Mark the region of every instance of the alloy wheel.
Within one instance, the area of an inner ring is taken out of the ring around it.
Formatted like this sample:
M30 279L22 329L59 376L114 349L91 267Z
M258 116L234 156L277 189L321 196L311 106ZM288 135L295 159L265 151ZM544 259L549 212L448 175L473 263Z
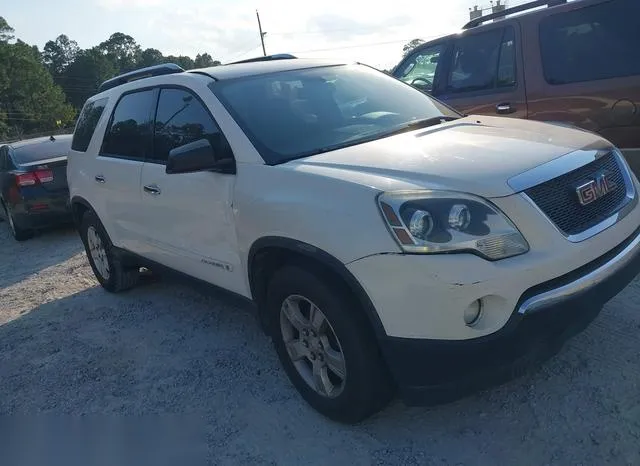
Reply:
M92 225L87 230L87 241L92 259L98 272L104 280L108 280L110 276L110 269L104 244L97 231Z
M283 300L280 313L280 327L284 343L291 361L299 374L308 385L317 393L325 397L334 398L340 395L344 389L347 375L344 355L340 343L332 326L321 309L304 296L292 295Z

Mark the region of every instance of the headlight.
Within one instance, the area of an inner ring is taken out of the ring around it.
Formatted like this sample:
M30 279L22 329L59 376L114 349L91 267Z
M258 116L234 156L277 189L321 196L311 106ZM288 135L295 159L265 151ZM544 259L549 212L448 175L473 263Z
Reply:
M476 254L489 260L498 260L526 253L529 249L528 243L509 219L495 206L488 201L476 196L461 193L438 191L413 191L409 192L390 192L379 195L378 202L384 218L390 230L404 251L412 253L437 253L468 252Z

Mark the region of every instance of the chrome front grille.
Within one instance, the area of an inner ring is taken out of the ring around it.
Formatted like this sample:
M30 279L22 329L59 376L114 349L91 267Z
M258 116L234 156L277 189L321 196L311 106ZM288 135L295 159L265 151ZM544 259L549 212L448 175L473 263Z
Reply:
M628 179L623 172L624 168L615 152L610 152L586 165L543 183L530 188L524 191L539 208L561 231L568 236L579 234L602 222L623 208L630 199L627 194L630 188L627 184ZM583 205L577 192L578 188L593 180L601 173L606 173L610 186L616 187L590 203Z

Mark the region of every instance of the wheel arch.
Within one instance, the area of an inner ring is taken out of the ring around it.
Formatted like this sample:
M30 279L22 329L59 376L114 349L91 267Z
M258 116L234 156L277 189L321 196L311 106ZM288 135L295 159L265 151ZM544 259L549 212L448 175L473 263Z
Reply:
M73 196L70 203L71 205L72 215L74 223L76 226L76 228L79 228L82 218L82 217L86 211L91 211L95 213L95 210L87 200L80 196Z
M327 252L313 245L297 240L285 237L270 236L258 239L251 246L248 257L247 267L250 290L254 301L257 305L261 323L265 330L269 328L264 305L270 273L283 265L292 263L309 264L329 274L340 282L353 297L370 323L376 337L380 338L387 336L382 323L369 297L360 283L346 267L342 262Z

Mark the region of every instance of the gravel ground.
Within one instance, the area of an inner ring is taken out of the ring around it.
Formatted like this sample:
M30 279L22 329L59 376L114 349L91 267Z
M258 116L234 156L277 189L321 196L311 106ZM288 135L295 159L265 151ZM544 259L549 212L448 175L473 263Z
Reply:
M251 308L224 295L205 294L192 287L168 282L148 283L122 295L109 295L97 285L75 232L68 230L50 232L23 243L14 242L0 223L0 414L53 414L53 419L67 419L61 414L101 415L94 427L104 429L104 420L148 419L151 414L173 421L147 424L147 435L161 445L159 425L174 426L163 435L194 433L193 442L214 464L363 464L484 464L491 465L550 464L639 465L640 457L640 281L636 281L610 303L589 329L573 340L541 370L503 386L448 405L432 408L407 408L398 402L358 427L347 427L329 422L306 406L289 384L266 337L260 331Z

